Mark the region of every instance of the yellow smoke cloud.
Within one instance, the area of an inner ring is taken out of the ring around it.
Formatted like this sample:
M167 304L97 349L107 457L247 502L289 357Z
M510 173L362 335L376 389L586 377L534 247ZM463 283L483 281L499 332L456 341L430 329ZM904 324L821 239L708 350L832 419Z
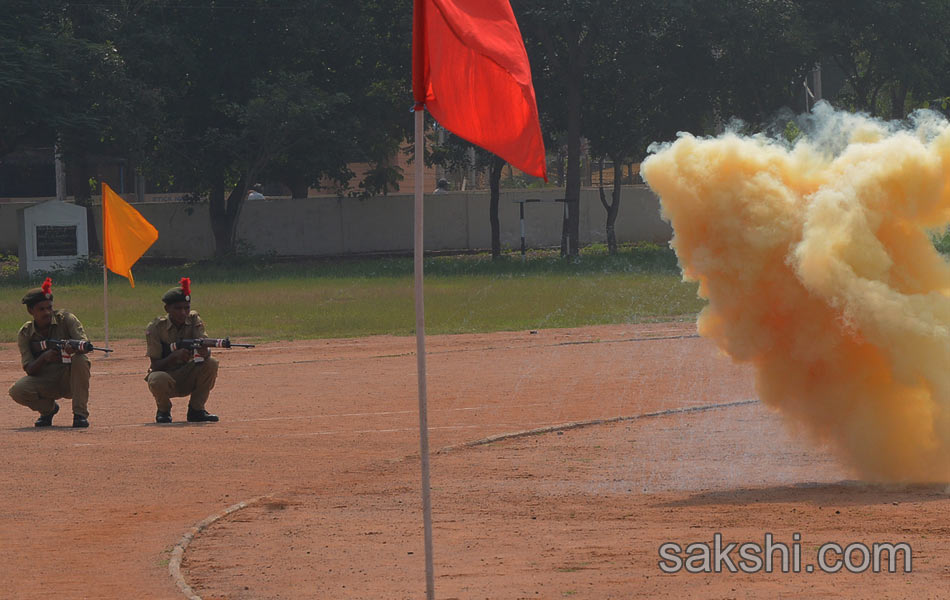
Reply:
M913 127L902 129L821 106L810 135L792 147L763 138L726 134L710 140L683 135L647 159L641 167L644 178L661 199L664 216L674 228L673 244L687 280L699 281L699 294L710 301L699 317L698 330L736 360L754 365L759 398L803 427L797 430L834 446L861 477L874 481L950 482L950 267L932 245L929 232L950 223L950 123L921 113Z

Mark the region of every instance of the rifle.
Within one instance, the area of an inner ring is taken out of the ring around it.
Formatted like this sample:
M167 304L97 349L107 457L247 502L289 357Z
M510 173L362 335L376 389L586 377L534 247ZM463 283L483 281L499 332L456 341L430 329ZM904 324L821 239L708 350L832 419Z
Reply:
M108 353L113 351L113 349L96 347L90 341L72 339L68 340L52 339L31 342L31 348L34 354L37 355L49 349L58 349L61 353L61 359L64 364L71 364L71 356L63 351L67 347L86 352L96 350Z
M233 347L239 347L252 348L256 345L231 342L229 338L201 338L199 339L182 339L169 345L172 352L173 351L184 348L193 351L203 347L210 348L224 348L229 349ZM195 363L200 363L204 361L203 357L196 355L193 359Z

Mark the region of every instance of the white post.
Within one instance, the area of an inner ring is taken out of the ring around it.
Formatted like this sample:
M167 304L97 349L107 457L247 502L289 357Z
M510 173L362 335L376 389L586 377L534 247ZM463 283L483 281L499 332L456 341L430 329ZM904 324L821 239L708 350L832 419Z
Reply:
M525 217L524 211L525 201L523 200L519 202L521 245L521 253L522 263L526 262L526 240Z
M423 282L423 263L424 241L423 229L424 169L424 115L422 109L416 109L415 114L415 182L414 213L415 217L414 242L415 324L416 331L418 392L423 513L427 600L435 600L434 579L429 454L427 416L426 365Z
M109 322L108 303L107 299L108 295L108 279L106 261L106 250L108 241L106 238L107 233L105 225L106 215L106 202L105 195L103 192L101 209L102 213L102 221L101 225L102 237L103 269L103 290L104 312L104 347L109 349ZM108 357L110 353L106 352L104 356Z
M104 347L109 349L109 318L107 296L108 296L107 287L107 269L105 265L103 267L103 279L104 301ZM105 352L103 357L108 358L110 353Z

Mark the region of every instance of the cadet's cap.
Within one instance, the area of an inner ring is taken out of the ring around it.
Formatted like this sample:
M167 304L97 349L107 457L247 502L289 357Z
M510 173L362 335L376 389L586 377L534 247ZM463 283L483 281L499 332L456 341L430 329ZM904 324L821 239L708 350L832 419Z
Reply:
M41 287L30 289L21 300L29 309L40 302L53 299L51 288L52 280L48 277L47 277Z
M190 278L186 278L182 277L180 281L179 287L173 288L169 290L163 295L162 300L164 304L171 304L179 302L191 302L191 297Z

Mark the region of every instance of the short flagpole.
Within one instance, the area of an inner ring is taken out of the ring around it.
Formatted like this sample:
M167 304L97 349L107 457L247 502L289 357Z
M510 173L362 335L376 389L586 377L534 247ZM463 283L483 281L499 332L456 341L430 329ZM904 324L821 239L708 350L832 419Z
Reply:
M429 452L427 416L426 364L424 315L423 266L424 238L423 234L424 164L424 109L418 105L415 110L415 152L414 213L415 217L414 242L415 324L416 331L418 390L423 513L427 600L435 600L434 579Z
M106 206L105 190L102 191L102 235L103 281L104 322L104 347L109 349L109 319L107 295L108 295L108 281L106 261L106 254L107 242L106 237L107 233L105 225L106 215L105 216ZM106 351L104 354L106 358L111 354Z
M107 292L107 268L103 265L104 298L104 328L105 332L104 337L104 347L109 349L109 328ZM108 358L109 353L102 353Z

